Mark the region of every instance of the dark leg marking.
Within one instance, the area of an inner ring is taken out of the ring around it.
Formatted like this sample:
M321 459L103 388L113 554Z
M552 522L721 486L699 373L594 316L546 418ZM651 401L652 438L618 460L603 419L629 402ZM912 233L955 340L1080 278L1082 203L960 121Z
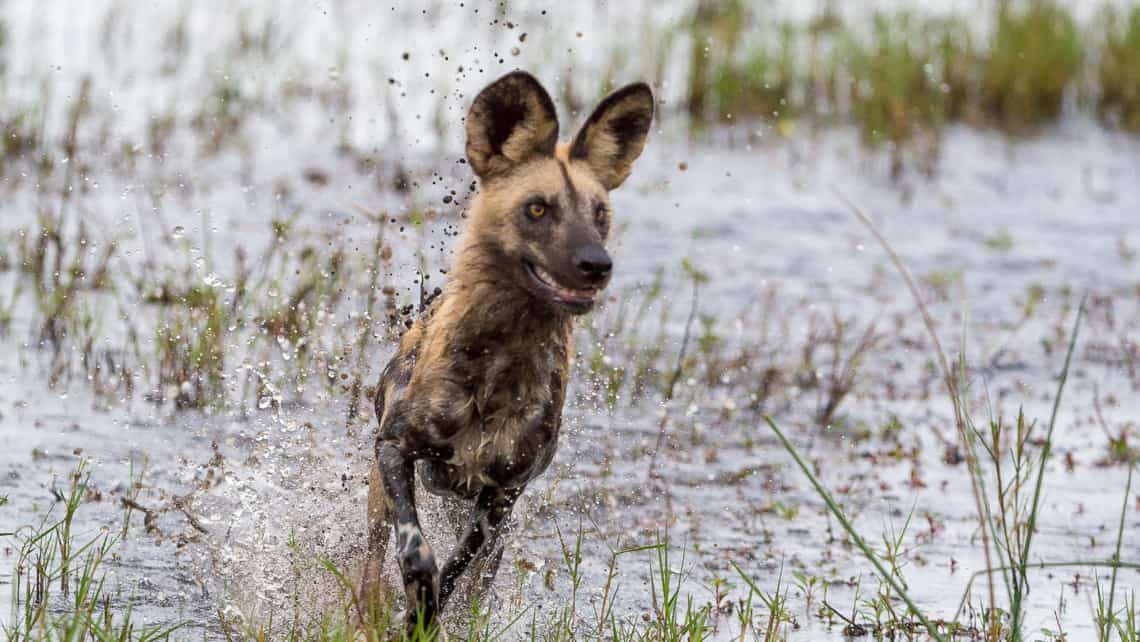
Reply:
M505 525L500 529L500 534L493 546L484 546L474 564L479 574L477 578L472 578L477 581L474 589L481 600L491 587L498 571L504 551L504 543L502 537L502 533L510 529Z
M408 458L394 445L386 441L378 440L376 448L377 460L384 486L394 510L394 523L397 534L396 551L408 601L408 626L413 627L417 618L421 613L425 623L430 624L438 609L439 583L439 573L433 552L422 533L415 504L414 491L414 462Z
M467 529L444 568L441 577L439 597L440 609L444 605L453 592L457 581L477 554L485 551L492 552L496 546L503 526L509 516L522 489L505 489L486 487L480 492L470 517Z

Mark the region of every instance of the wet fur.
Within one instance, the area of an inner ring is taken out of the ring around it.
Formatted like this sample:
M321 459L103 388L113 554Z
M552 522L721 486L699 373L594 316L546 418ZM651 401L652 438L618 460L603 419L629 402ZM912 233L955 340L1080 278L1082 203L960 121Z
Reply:
M369 555L364 581L369 595L378 600L380 573L391 532L398 534L395 550L409 605L409 618L418 610L430 620L447 603L457 580L472 563L483 568L480 584L485 586L493 576L502 552L500 538L515 502L527 484L548 468L556 449L569 374L574 316L589 310L588 305L557 300L533 274L536 265L559 284L574 288L604 288L605 280L583 284L580 249L603 247L611 222L608 192L624 182L645 142L653 112L652 94L644 84L631 85L606 97L571 144L557 144L558 124L551 98L531 75L516 71L489 85L475 100L467 118L467 159L482 182L444 291L407 332L381 376L375 404L379 427L368 501ZM452 555L441 571L419 525L414 496L416 475L428 491L465 502L471 511ZM542 217L528 217L528 204L543 203Z

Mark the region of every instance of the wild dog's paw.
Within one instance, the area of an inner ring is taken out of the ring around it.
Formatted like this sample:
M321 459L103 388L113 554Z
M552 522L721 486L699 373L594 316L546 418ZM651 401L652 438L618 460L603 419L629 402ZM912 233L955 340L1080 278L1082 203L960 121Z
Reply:
M404 542L400 552L399 561L408 603L408 625L410 630L414 628L418 620L422 620L425 627L430 624L437 610L440 584L440 573L432 550L419 532L410 534Z

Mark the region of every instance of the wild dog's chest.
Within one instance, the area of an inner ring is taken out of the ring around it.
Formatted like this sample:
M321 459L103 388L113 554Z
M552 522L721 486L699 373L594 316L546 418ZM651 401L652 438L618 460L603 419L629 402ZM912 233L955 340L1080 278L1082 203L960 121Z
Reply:
M483 350L465 354L463 368L469 370L471 386L471 421L448 440L452 452L445 465L453 469L447 476L468 488L485 485L508 487L522 486L546 469L555 451L561 420L568 360L565 344L531 345L523 352L517 349Z

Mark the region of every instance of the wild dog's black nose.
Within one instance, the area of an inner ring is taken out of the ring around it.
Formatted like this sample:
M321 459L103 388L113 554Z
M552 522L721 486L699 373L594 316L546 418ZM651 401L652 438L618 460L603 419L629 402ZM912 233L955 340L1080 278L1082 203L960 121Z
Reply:
M581 277L591 283L598 283L604 281L609 275L612 269L612 260L604 248L599 244L589 244L576 250L574 258L576 267Z

